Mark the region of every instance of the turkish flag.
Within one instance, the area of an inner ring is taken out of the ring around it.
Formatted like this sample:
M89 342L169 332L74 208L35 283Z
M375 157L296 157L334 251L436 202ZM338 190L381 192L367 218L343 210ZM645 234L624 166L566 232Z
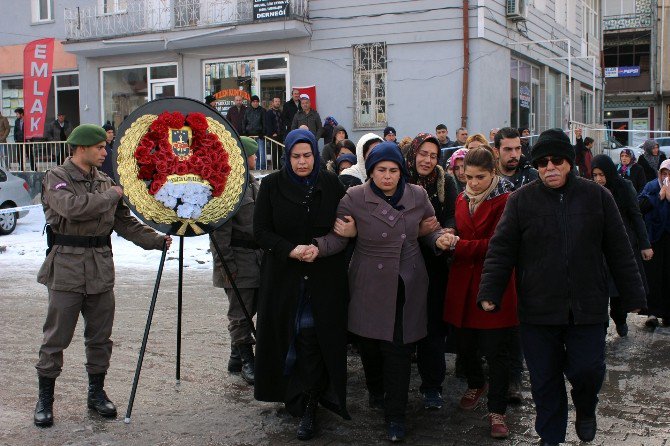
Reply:
M293 89L297 89L300 93L301 94L307 94L310 98L310 108L317 111L316 89L315 85L310 85L312 86L298 87L293 87Z
M43 137L46 115L46 110L52 78L54 44L55 38L47 38L33 41L27 44L24 50L24 139Z

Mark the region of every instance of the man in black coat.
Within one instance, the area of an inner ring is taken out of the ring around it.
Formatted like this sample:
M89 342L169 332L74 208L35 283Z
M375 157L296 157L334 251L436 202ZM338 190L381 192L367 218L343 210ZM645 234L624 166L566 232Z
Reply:
M300 109L300 91L297 89L293 89L291 98L285 103L282 109L281 121L283 125L282 137L282 141L286 136L291 129L291 125L293 121L294 116Z
M646 305L645 293L638 269L620 214L610 193L595 183L576 176L572 171L575 161L575 151L562 129L550 129L541 134L531 153L533 164L538 169L540 180L527 185L511 195L488 249L477 302L486 311L495 311L506 303L501 301L511 273L516 268L521 339L531 380L532 395L536 406L536 429L544 444L558 444L565 440L568 412L564 373L572 385L572 399L576 409L576 431L581 441L592 441L596 432L596 407L605 372L605 332L602 325L608 320L608 284L603 255L609 266L626 311L637 312Z

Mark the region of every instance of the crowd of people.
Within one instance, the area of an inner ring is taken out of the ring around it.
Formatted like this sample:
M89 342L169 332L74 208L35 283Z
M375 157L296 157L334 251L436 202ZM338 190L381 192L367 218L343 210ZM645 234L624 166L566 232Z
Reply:
M456 353L456 372L468 385L458 404L461 410L474 410L486 395L491 437L504 438L511 432L505 416L508 404L520 404L524 364L528 368L536 415L536 429L545 445L565 441L568 407L563 376L567 377L577 414L575 429L581 441L593 441L597 431L596 406L605 371L605 336L610 315L620 336L627 336L626 314L630 312L647 312L646 326L670 325L670 252L670 161L663 160L652 140L644 157L654 173L638 192L629 179L635 163L625 151L618 167L606 155L592 156L593 140L577 132L574 146L562 129L545 130L531 146L528 129L492 129L488 136L461 128L452 142L443 123L434 132L399 139L393 126L379 134L367 133L354 143L343 126L335 125L329 142L319 151L315 132L298 127L287 134L283 168L263 178L255 200L252 237L260 250L257 324L258 328L254 366L256 400L283 402L290 413L300 418L296 437L304 441L315 436L318 405L349 419L346 403L346 347L349 343L362 360L369 405L383 414L389 441L404 439L411 365L415 361L421 380L420 391L426 411L442 409L447 353Z
M597 430L596 408L605 373L605 337L610 316L620 337L628 335L627 313L645 313L647 328L670 324L670 164L652 139L645 143L645 153L637 162L633 153L622 150L620 164L591 152L593 141L577 132L574 146L562 129L547 129L530 145L528 129L493 128L487 136L460 128L452 142L443 123L430 132L399 139L393 126L351 142L347 130L331 117L322 126L319 116L295 90L291 99L294 107L291 129L279 125L270 131L285 142L282 168L257 181L249 172L249 184L237 213L213 234L232 275L224 275L220 259L214 255L213 285L226 289L231 347L228 369L253 386L256 400L284 403L288 412L299 418L296 438L309 441L316 434L319 405L347 419L347 354L360 354L370 406L383 416L389 441L405 439L410 377L414 361L421 379L420 392L425 410L442 410L447 352L456 354L455 373L468 384L458 403L460 410L473 410L486 398L490 436L505 439L515 427L506 421L507 405L520 403L524 363L528 370L536 415L535 428L545 446L565 442L568 418L567 378L576 412L575 430L582 442L594 440ZM113 308L113 283L91 284L74 272L70 277L54 273L62 256L79 259L83 233L48 255L39 277L49 288L50 302L38 367L40 391L34 424L51 426L54 386L74 325L54 322L82 311L88 325L100 324L100 334L86 338L90 380L88 405L104 416L116 416L116 409L102 388L111 353L109 338ZM96 261L110 260L108 234L112 225L147 249L158 249L171 240L133 222L123 204L115 205L123 193L109 181L100 182L99 190L70 191L68 184L96 180L114 129L80 126L67 138L75 153L64 165L46 175L43 201L48 222L66 234L73 214L107 213L106 225L94 235ZM268 115L282 123L288 106L260 113L254 96L244 113L232 106L230 122L252 136L266 126ZM263 161L260 140L241 137L250 170ZM92 294L112 306L106 310L85 307ZM99 201L70 200L72 196L99 195ZM317 139L328 131L325 147L320 150ZM71 300L77 312L58 306ZM248 315L257 317L256 337ZM233 281L241 296L235 299Z

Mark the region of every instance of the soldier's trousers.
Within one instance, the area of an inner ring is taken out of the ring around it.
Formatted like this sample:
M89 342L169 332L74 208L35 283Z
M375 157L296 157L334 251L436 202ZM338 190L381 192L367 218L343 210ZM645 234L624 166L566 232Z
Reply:
M252 344L255 342L252 336L251 327L247 320L237 297L232 288L225 288L225 293L228 298L229 304L227 316L229 321L228 328L231 340L231 345L248 344ZM238 288L245 307L252 319L256 313L258 296L258 288Z
M49 289L49 300L46 320L43 329L44 338L39 353L39 360L36 367L39 376L54 378L58 377L62 369L63 363L63 352L69 345L72 339L80 312L83 317L85 326L84 331L84 341L86 356L86 369L89 374L98 374L107 372L112 351L112 343L110 339L114 319L115 301L113 290L98 294L86 294L53 290Z

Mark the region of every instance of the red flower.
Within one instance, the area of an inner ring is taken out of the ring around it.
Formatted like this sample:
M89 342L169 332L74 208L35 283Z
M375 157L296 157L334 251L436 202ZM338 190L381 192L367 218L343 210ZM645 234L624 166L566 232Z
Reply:
M151 195L155 195L161 188L164 185L165 181L160 181L156 179L154 179L151 183L151 184L149 188L149 192Z
M171 169L167 161L161 161L163 160L156 162L156 168L157 172L162 174L167 175L171 173Z
M168 153L172 153L173 151L172 146L167 139L163 139L165 140L161 140L158 144L158 147L160 151Z
M190 171L196 174L200 175L203 167L204 167L204 164L200 158L193 156L191 156L187 161L189 165L190 169Z
M190 169L189 168L188 164L185 162L177 162L176 166L174 168L175 173L178 175L184 175L188 174Z
M205 179L209 179L214 172L214 171L211 166L208 165L204 163L201 169L201 176Z
M197 132L203 132L207 130L208 124L205 115L201 113L190 113L186 119L186 123L190 126L194 133Z
M148 164L143 166L139 169L138 178L142 180L152 180L154 173L156 169L156 166L152 164Z
M203 149L211 149L218 140L215 135L211 134L205 134L200 140Z

